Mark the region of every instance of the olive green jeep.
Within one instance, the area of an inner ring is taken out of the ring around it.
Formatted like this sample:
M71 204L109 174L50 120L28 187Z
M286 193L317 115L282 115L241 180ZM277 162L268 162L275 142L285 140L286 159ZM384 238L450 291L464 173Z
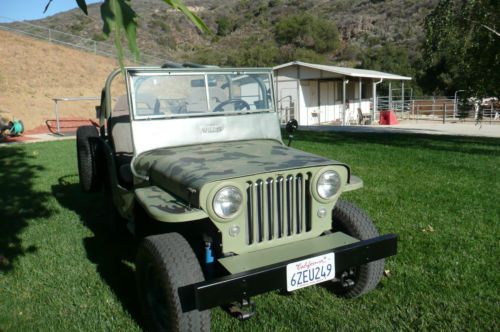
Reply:
M79 127L77 133L77 149L80 184L85 192L97 191L103 188L118 216L113 222L122 222L141 241L137 251L136 276L139 296L149 330L210 330L210 308L224 306L239 319L249 318L256 307L250 297L273 290L288 292L320 283L328 285L332 292L348 298L356 297L375 288L384 273L384 258L397 253L397 237L393 234L380 236L370 218L353 204L340 199L341 193L361 188L362 180L352 175L348 165L288 147L282 141L280 123L276 112L271 70L250 68L217 68L170 64L164 67L124 68L127 95L115 96L111 90L112 82L123 71L117 70L108 76L98 111L101 125ZM287 127L292 130L297 124L292 120Z

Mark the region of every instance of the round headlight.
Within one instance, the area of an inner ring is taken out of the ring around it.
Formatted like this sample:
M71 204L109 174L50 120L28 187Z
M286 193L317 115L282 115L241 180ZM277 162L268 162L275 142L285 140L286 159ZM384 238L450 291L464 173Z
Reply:
M221 218L227 219L233 217L239 210L242 204L243 200L243 196L240 190L233 186L228 186L219 190L216 194L213 200L213 209L216 214Z
M330 199L336 194L339 189L341 185L341 179L339 175L336 171L325 171L319 178L317 182L317 191L320 197L324 199Z

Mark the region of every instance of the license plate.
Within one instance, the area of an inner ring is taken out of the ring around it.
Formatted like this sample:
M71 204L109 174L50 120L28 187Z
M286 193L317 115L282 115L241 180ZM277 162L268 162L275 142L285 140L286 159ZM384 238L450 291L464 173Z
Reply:
M335 276L335 253L329 253L328 254L322 255L288 264L287 267L287 291L292 291L333 279Z

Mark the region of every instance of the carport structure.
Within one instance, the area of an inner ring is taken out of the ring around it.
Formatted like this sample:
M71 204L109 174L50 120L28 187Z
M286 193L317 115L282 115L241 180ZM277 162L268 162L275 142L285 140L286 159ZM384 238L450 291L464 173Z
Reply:
M394 80L401 81L401 86L404 92L404 82L412 78L404 76L371 70L306 63L299 61L294 61L274 67L274 81L278 108L282 123L294 118L302 125L316 125L324 123L347 125L358 122L360 115L369 116L374 120L377 114L377 85L384 80Z

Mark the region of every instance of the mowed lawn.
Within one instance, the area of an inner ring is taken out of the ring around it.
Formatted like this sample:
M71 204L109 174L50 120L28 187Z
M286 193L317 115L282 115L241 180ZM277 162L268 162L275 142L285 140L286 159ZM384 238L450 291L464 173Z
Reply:
M334 297L325 287L312 287L287 295L275 292L255 297L258 313L250 321L240 322L229 317L226 312L218 308L212 311L212 330L217 331L234 331L433 330L500 331L500 249L500 139L408 135L302 133L297 134L293 147L351 164L353 173L361 176L366 184L364 189L343 196L355 202L373 218L381 233L399 233L399 254L387 260L388 275L372 293L355 300L345 300ZM133 271L135 244L128 239L109 233L102 221L110 215L101 194L83 194L79 190L74 141L0 147L0 331L50 330L55 331L132 331L141 329L141 317L138 305Z

